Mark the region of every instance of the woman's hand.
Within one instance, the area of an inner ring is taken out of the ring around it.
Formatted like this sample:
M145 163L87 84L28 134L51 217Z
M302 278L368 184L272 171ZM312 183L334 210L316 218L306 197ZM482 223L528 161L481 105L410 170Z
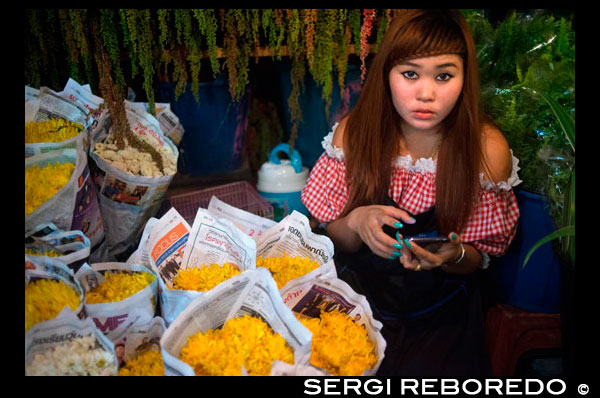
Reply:
M363 243L367 245L374 254L387 259L394 256L394 252L399 253L398 242L383 231L383 225L387 225L393 228L402 228L402 221L408 224L412 224L416 221L405 211L392 206L378 205L356 207L349 215L348 224L348 228L359 236Z
M401 252L400 261L405 268L417 271L424 270L429 270L454 262L459 259L462 253L461 238L457 233L452 232L448 236L451 242L444 243L434 252L429 251L415 243L404 239L399 235L403 248Z

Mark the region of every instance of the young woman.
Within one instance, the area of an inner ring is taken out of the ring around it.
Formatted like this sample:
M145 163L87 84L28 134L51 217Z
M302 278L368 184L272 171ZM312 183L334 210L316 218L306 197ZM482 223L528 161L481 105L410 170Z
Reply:
M484 352L483 317L477 283L477 270L487 266L490 255L502 255L514 237L519 211L512 187L519 183L517 162L501 132L484 118L479 102L479 81L474 43L466 21L458 10L406 10L392 21L374 59L357 104L323 141L325 151L314 166L302 195L303 202L315 218L326 226L327 235L334 241L339 276L369 300L375 316L384 324L382 331L387 347L378 375L437 376L486 375L488 367ZM406 238L421 233L448 236L448 243L422 247Z

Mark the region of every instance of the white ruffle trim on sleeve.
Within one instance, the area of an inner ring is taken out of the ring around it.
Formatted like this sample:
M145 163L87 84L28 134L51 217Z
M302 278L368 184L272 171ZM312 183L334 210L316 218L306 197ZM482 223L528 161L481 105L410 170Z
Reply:
M507 181L494 182L490 180L484 180L484 174L480 172L480 183L482 188L486 190L503 190L507 191L511 189L521 183L522 181L518 176L518 171L520 170L519 163L519 159L514 156L512 149L511 148L512 166L512 171L510 176Z
M332 143L334 133L339 123L335 123L333 126L331 131L323 138L322 142L322 146L325 150L328 156L337 160L342 161L344 160L343 148L334 147Z

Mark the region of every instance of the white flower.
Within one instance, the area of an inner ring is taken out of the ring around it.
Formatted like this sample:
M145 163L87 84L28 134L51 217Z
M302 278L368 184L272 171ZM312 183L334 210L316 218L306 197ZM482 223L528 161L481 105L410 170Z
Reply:
M26 375L37 376L47 375L58 376L63 375L67 376L78 375L117 375L118 369L115 356L97 345L94 335L72 339L71 341L56 346L41 353L37 353L26 368Z

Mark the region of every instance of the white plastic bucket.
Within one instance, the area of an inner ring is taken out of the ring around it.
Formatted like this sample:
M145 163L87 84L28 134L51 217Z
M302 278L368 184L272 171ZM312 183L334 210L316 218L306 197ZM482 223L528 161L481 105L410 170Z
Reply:
M300 154L294 149L290 155L290 145L282 143L276 146L269 154L269 161L262 165L258 172L257 190L262 197L272 204L274 212L274 220L279 221L289 214L294 210L302 213L307 216L310 214L301 201L300 196L308 177L308 168L302 166ZM284 152L289 155L289 159L281 159L277 156L279 152Z

